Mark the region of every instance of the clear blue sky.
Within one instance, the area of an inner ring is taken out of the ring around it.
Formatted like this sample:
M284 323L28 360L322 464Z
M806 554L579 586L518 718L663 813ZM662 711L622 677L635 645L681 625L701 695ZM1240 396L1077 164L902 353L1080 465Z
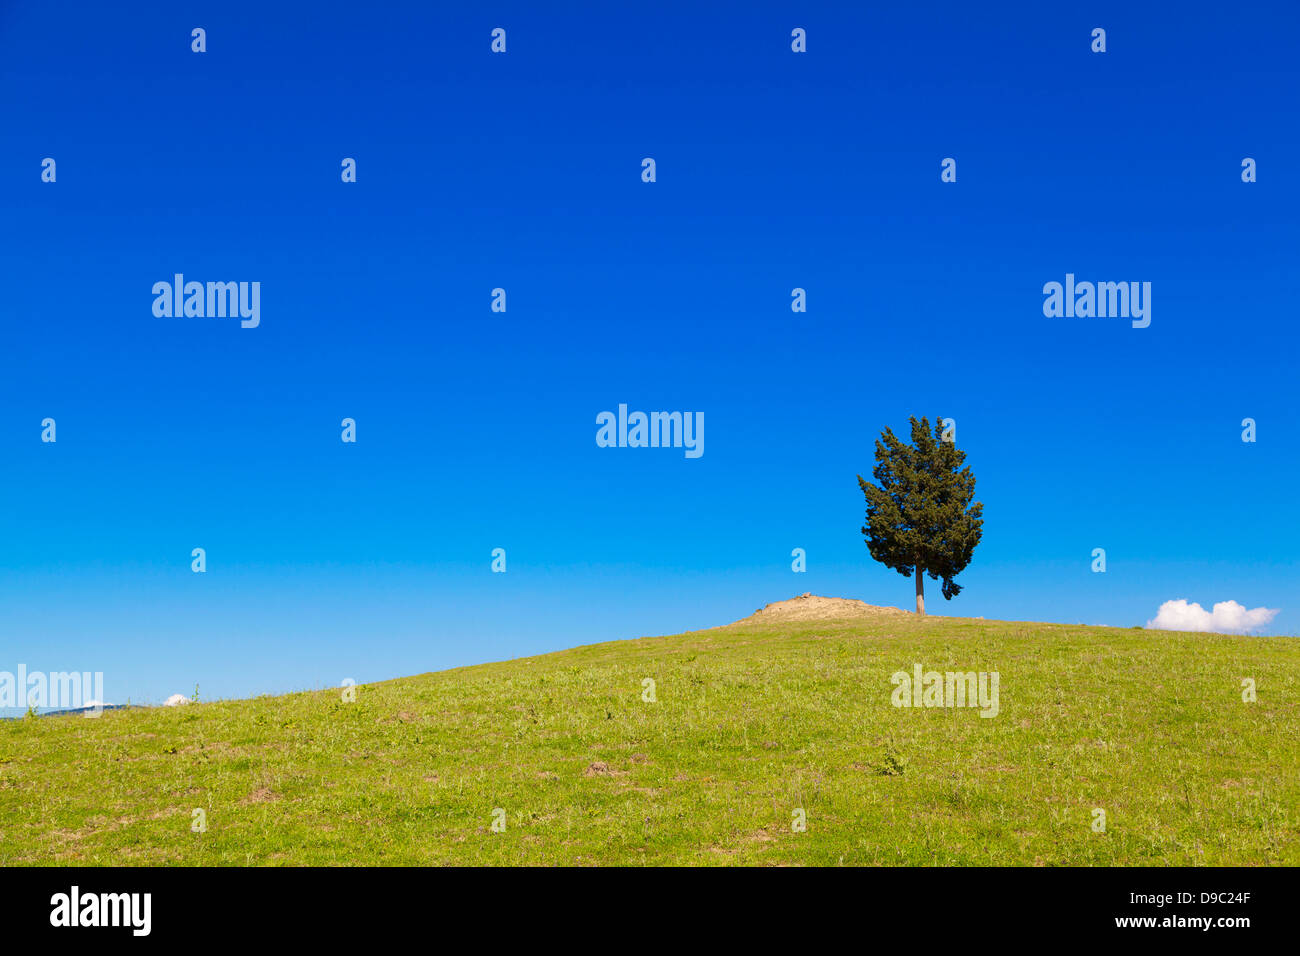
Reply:
M872 562L860 534L874 436L915 414L952 416L985 504L985 535L952 603L929 584L933 612L1016 620L1142 625L1168 599L1280 608L1271 632L1300 632L1296 266L1299 164L1295 5L1019 4L592 4L333 5L0 3L0 196L5 348L0 353L0 669L104 670L108 700L238 696L379 679L619 638L717 625L804 590L910 607L912 582ZM180 272L189 279L261 281L261 323L153 316L151 286ZM1042 286L1070 272L1082 279L1152 282L1152 321L1044 317ZM597 448L595 416L618 407L704 412L705 451ZM507 29L507 54L489 52L491 28ZM340 182L342 158L358 160L358 183ZM958 160L958 182L940 183L942 158ZM808 313L790 312L792 288L807 289ZM358 421L357 444L339 441L344 416ZM492 288L507 289L507 313L489 311ZM807 29L808 53L790 51L792 28ZM1242 158L1258 160L1258 183L1241 182ZM44 417L57 419L57 444L39 441ZM1107 53L1090 52L1092 28L1107 29ZM207 30L207 53L191 53L191 28ZM791 573L792 548L807 549L808 572ZM207 573L190 572L193 547L207 549ZM490 573L495 547L507 549L508 573ZM1258 421L1258 442L1241 442L1242 418ZM656 158L657 183L641 182L642 158ZM1090 572L1095 547L1107 549L1107 574ZM42 158L57 160L57 182L41 183Z

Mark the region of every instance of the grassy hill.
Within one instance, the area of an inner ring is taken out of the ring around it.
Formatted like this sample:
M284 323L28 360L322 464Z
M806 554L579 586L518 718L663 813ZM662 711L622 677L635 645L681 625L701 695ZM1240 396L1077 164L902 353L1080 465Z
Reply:
M1005 622L830 609L830 616L782 615L775 605L765 614L714 630L612 643L362 686L351 704L334 690L251 700L0 722L0 865L37 864L1124 864L1300 864L1300 640ZM892 707L890 675L918 663L938 671L998 671L1000 712L990 720L974 709ZM207 832L191 832L192 809L206 811ZM1257 684L1258 702L1242 702L1242 679ZM806 832L791 831L795 807L806 811ZM1093 808L1106 810L1105 833L1092 830ZM491 832L495 808L505 810L505 832ZM654 679L656 703L643 701L643 679Z

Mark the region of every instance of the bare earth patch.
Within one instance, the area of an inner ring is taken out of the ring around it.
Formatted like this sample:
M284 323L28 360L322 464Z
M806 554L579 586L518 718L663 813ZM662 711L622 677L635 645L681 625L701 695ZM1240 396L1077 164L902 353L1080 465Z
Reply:
M732 624L775 623L801 621L841 620L859 617L878 617L882 615L905 615L910 613L894 607L869 605L859 600L818 596L807 592L792 599L770 603L750 616Z

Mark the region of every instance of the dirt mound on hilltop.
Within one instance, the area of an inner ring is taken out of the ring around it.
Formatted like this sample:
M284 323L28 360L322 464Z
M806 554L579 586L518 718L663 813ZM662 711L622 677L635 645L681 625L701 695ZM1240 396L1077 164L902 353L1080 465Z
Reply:
M732 623L776 623L800 621L838 620L862 617L877 617L883 615L901 615L909 613L898 608L871 605L859 600L818 596L807 592L792 599L770 603L750 616Z

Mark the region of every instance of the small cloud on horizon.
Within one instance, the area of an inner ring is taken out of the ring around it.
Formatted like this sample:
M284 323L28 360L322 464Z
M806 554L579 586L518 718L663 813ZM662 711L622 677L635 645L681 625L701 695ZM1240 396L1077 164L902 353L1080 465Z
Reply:
M1212 611L1207 611L1198 603L1190 603L1184 599L1166 601L1160 605L1156 617L1146 623L1146 628L1182 631L1244 634L1261 629L1269 624L1280 610L1263 607L1248 609L1235 601L1231 600L1214 604Z

